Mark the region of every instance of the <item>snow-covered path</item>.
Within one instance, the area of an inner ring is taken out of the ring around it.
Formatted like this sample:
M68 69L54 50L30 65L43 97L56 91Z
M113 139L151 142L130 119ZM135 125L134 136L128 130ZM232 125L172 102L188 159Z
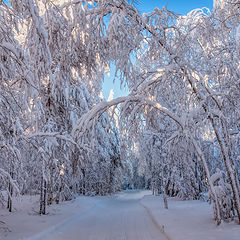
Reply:
M141 192L128 192L115 197L107 198L100 201L93 207L83 214L74 214L72 218L55 227L45 231L28 239L35 240L39 239L50 240L127 240L166 240L165 236L161 233L161 229L159 227L146 210L140 203L143 193Z

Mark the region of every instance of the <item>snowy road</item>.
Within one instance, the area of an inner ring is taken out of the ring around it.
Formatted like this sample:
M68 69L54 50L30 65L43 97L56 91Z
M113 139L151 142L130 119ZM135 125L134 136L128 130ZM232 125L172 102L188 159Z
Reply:
M45 240L165 240L166 238L161 232L160 228L145 208L140 204L141 198L145 195L141 192L128 192L120 195L116 197L112 197L101 200L93 207L83 214L74 214L72 218L61 224L29 239L34 240L44 239Z

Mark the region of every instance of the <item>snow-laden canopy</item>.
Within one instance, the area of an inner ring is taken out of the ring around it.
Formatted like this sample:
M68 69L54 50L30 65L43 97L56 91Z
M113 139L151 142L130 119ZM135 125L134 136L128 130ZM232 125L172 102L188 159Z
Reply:
M44 0L11 0L9 6L1 0L0 17L0 93L0 141L1 151L0 180L3 184L0 190L8 190L9 200L15 191L22 193L33 191L40 194L40 213L45 213L46 202L70 199L77 193L86 194L107 194L119 190L123 174L128 180L136 176L140 183L156 192L184 198L200 198L203 192L209 190L209 197L214 201L214 216L218 225L222 219L230 219L236 215L240 221L239 154L239 74L239 1L214 1L213 12L206 8L193 10L185 16L181 16L165 8L161 9L155 8L153 12L142 14L138 11L134 1L102 0L95 1L75 0L48 1ZM111 64L116 66L116 74L122 83L127 85L130 91L130 95L105 102L100 98L103 79Z

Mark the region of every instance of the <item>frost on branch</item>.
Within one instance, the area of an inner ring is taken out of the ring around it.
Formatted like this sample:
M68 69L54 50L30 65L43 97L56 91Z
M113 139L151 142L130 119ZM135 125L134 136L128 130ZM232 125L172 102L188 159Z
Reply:
M206 8L193 10L185 16L181 16L165 8L161 9L155 8L152 13L142 14L128 1L81 1L11 0L11 5L2 5L0 9L0 103L0 159L1 169L8 173L22 194L41 194L40 214L46 213L46 204L72 199L76 194L108 194L119 190L123 177L126 186L140 186L152 189L154 194L162 193L166 196L177 196L183 199L200 199L208 189L213 202L216 223L220 224L221 220L230 219L235 215L240 220L239 154L239 121L240 115L239 74L239 3L235 1L215 1L212 13ZM130 95L107 102L101 101L100 96L104 75L112 64L115 68L122 84L129 87ZM9 192L9 207L11 204L11 198L16 192L8 175L2 173L0 190ZM215 175L217 168L221 169L222 177Z

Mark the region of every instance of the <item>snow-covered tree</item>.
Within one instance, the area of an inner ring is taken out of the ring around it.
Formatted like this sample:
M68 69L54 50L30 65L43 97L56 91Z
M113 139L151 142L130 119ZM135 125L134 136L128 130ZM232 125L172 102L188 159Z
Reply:
M121 20L123 25L128 31L130 36L134 31L136 41L129 47L125 44L128 40L126 36L123 44L121 36L125 34L120 33L113 46L121 47L118 52L128 52L129 58L120 54L114 55L117 68L122 74L122 80L126 79L131 91L130 96L115 99L110 102L99 104L86 115L77 124L83 131L89 128L91 121L108 108L114 105L122 103L122 115L126 122L135 125L141 124L145 116L150 114L153 108L157 109L161 114L173 121L172 135L166 142L172 142L175 138L182 139L180 144L189 143L191 147L189 160L196 155L204 168L214 203L216 224L221 223L220 200L212 182L208 162L204 153L202 145L207 138L213 141L215 148L219 148L231 188L235 212L240 220L239 195L239 181L236 169L236 163L232 156L230 131L236 123L232 119L238 119L237 106L238 93L237 78L239 69L237 65L238 43L237 33L239 12L238 3L233 1L217 4L212 13L207 9L195 9L185 16L179 17L167 9L160 10L156 8L152 13L142 15L131 5L124 1L119 5L112 3L121 17L124 11L126 17ZM112 41L112 32L118 32L111 25L116 22L114 17L114 21L110 21L108 26L112 31L105 31L108 38ZM189 158L183 157L181 165ZM133 134L137 127L132 127ZM123 61L124 66L118 64ZM124 59L129 59L128 64Z
M214 204L214 217L217 224L235 214L240 222L239 150L239 55L239 2L235 0L225 1L215 0L212 13L207 8L193 10L185 16L180 16L166 9L155 8L153 12L142 15L134 6L134 2L123 0L74 1L62 0L51 1L43 0L11 0L9 5L1 1L0 16L1 26L0 49L0 86L1 96L0 101L1 161L0 170L1 190L8 190L10 209L11 197L16 192L35 191L40 194L40 213L46 213L46 205L56 201L71 199L76 193L91 194L105 194L117 191L120 186L122 173L121 168L129 164L129 160L119 156L125 151L125 156L131 156L128 150L133 151L133 160L145 167L144 174L150 179L154 192L162 192L187 198L198 198L208 183L210 196ZM100 93L105 72L109 71L110 64L114 64L122 84L126 84L130 90L129 96L113 99L106 102L101 100ZM121 104L120 121L116 123L114 107ZM214 181L217 167L222 174ZM222 209L226 202L229 207Z

